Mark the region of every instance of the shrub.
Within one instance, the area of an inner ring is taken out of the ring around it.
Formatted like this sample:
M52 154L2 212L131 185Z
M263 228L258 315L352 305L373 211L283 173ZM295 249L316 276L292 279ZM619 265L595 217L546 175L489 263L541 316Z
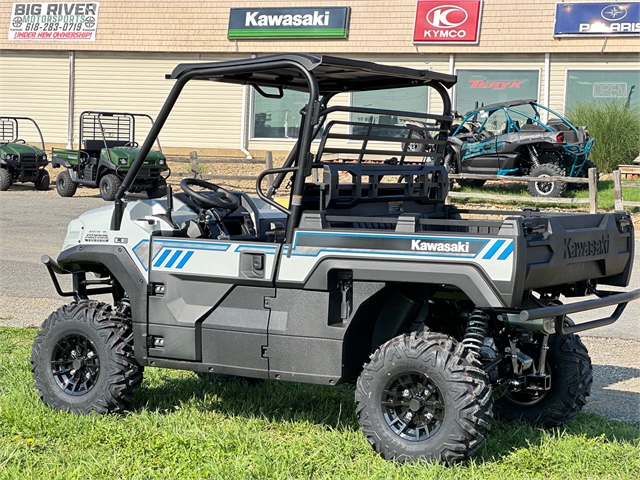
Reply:
M589 158L594 162L600 171L606 173L616 169L618 165L632 163L640 151L640 109L636 107L628 107L625 101L613 100L606 102L585 102L576 104L567 113L567 117L574 125L587 126L590 136L596 139Z

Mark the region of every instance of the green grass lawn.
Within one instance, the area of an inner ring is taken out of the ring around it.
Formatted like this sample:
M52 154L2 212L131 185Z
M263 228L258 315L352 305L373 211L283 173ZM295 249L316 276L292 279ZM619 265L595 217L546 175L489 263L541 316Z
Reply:
M541 208L559 207L563 209L575 209L588 210L588 203L576 205L568 204L555 204L536 202L534 197L529 194L525 183L506 183L502 184L490 183L480 188L465 187L461 188L456 186L453 191L514 195L522 195L523 199L518 205L524 205L537 206ZM598 211L612 211L614 208L614 195L613 180L601 180L598 184ZM636 202L640 201L640 188L636 187L622 187L623 200L628 201ZM504 202L497 200L493 200L466 198L454 198L454 203L463 205L466 203L482 203L499 204ZM563 195L563 198L589 198L589 193L587 189L583 190L567 189ZM513 200L505 200L504 203L513 205ZM629 208L630 212L638 209Z
M501 479L557 478L561 479L610 478L640 478L640 425L611 421L592 414L583 414L565 428L544 431L524 425L495 422L487 442L473 461L449 468L438 464L399 465L385 461L373 452L360 432L354 412L353 389L347 386L326 387L270 382L251 387L235 380L225 384L200 380L192 373L148 368L131 410L124 415L84 416L56 412L43 405L35 391L29 369L29 357L35 329L0 328L0 478L13 479L180 478L355 478L441 479L458 478Z

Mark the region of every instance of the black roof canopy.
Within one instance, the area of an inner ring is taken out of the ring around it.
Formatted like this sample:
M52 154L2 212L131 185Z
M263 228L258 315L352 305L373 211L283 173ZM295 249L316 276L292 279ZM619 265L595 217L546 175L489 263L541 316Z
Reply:
M222 62L178 64L167 79L178 79L184 76L227 83L255 85L262 87L279 87L300 91L309 91L308 83L303 71L308 71L315 77L321 94L351 91L366 91L415 86L440 84L449 89L456 83L456 76L424 70L378 64L369 62L323 55L301 54L278 54L262 57Z

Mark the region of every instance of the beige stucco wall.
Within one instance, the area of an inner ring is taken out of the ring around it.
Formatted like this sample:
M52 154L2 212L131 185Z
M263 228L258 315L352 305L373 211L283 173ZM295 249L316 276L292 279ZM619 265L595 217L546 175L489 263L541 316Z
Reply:
M480 53L601 52L605 39L596 37L553 39L553 30L556 0L539 0L528 2L517 0L485 0L484 4L479 45L412 45L412 36L416 5L416 0L371 0L345 1L325 0L311 4L303 1L283 0L276 2L263 0L245 1L220 0L207 2L186 0L177 1L157 0L100 0L100 6L97 38L95 42L55 42L9 41L5 35L0 35L0 49L28 49L169 52L207 52L244 54L289 51L350 54L357 53L454 53L471 52ZM302 7L315 6L351 6L350 34L347 40L303 40L297 41L227 40L229 9L233 7ZM605 52L625 52L637 54L640 50L640 37L611 37L606 41ZM13 0L0 0L0 25L8 26Z

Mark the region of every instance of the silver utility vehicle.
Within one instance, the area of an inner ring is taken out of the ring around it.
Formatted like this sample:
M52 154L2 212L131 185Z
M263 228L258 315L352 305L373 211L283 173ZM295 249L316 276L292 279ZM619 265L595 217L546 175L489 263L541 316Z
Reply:
M626 287L630 279L634 244L634 228L627 212L592 214L549 214L533 210L494 212L495 220L463 219L465 212L445 203L449 181L442 160L453 118L447 89L454 87L456 77L434 72L319 55L281 54L235 61L178 65L168 77L176 82L118 192L114 204L85 213L71 222L58 259L43 257L58 293L72 301L49 315L35 341L31 361L35 384L43 401L55 409L82 413L126 410L147 366L191 370L203 376L220 375L332 385L355 382L355 410L369 444L386 459L458 462L477 452L489 432L492 417L555 427L573 419L584 405L593 381L589 354L576 332L616 322L628 302L640 297L640 290L612 293L601 286ZM256 94L280 99L286 89L305 93L307 100L301 111L298 138L283 165L260 173L255 196L230 191L199 179L183 179L180 192L159 199L123 201L186 83L193 79L252 86ZM434 89L442 115L347 106L346 94L412 87ZM574 312L611 306L601 319L576 325L568 316ZM415 119L376 130L376 118L391 116ZM73 289L63 292L57 277L71 276ZM288 208L274 201L277 192L289 194ZM97 294L111 294L111 305L92 299ZM576 303L562 304L563 297L585 297Z

